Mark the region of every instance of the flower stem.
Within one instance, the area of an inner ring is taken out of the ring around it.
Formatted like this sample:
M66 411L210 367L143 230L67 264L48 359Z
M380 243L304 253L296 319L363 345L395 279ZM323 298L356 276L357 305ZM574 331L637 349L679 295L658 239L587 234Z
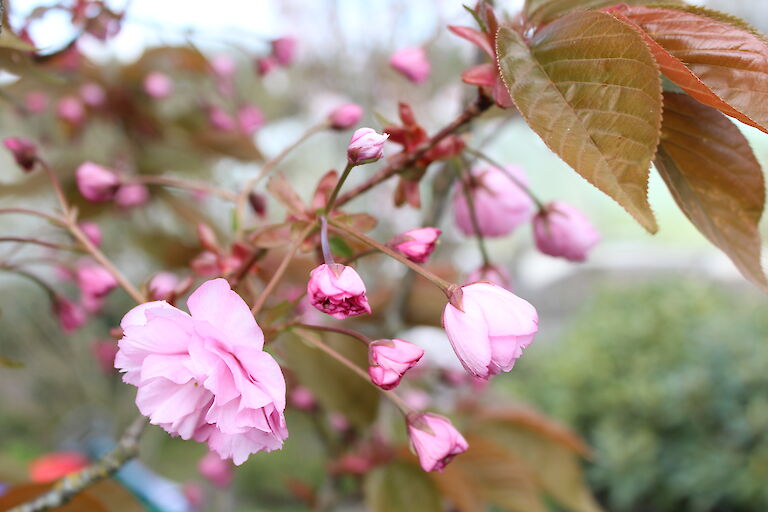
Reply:
M411 261L404 256L396 252L390 248L351 228L343 224L330 220L330 224L338 230L351 236L381 252L402 263L410 268L437 286L447 294L453 284L443 279L419 265Z
M530 197L540 211L545 211L545 204L535 195L529 187L524 184L517 178L513 175L502 165L482 152L466 147L464 150L465 152L483 160L502 171L505 175L509 179L524 192Z
M225 200L233 202L237 200L237 195L231 192L206 183L187 180L179 178L163 176L141 175L136 177L139 182L146 184L165 186L184 189L192 191L209 193Z
M320 217L321 225L320 238L322 251L324 259L325 264L329 266L333 265L335 263L328 239L328 226L327 219L324 215Z
M313 325L301 323L293 324L296 328L297 327L311 330L333 332L355 338L365 344L366 346L373 342L372 340L360 332L345 328L332 326L317 325Z
M484 267L490 266L491 262L480 226L474 201L470 188L472 178L466 167L461 165L454 165L458 175L463 194L467 203L473 230L477 240Z
M347 163L347 164L334 189L333 190L324 210L324 215L329 215L332 210L337 198L340 191L344 184L352 169L355 165L351 163Z

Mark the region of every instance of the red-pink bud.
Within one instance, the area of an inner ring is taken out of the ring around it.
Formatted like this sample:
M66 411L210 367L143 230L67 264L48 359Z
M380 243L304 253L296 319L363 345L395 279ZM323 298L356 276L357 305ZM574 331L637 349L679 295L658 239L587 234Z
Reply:
M217 453L212 452L208 452L205 456L201 458L198 464L198 470L202 476L212 483L217 487L224 489L230 486L234 477L234 473L232 465L230 461L222 459Z
M363 109L359 105L352 103L347 103L337 107L329 114L328 118L331 128L337 130L344 130L355 126L361 119L363 115Z
M487 282L478 282L460 287L461 297L459 307L451 301L446 306L443 314L442 321L450 342L461 363L468 372L477 377L486 379L503 371L510 371L516 361L522 354L523 349L531 343L538 329L538 314L531 304L503 288Z
M28 172L32 171L37 161L37 149L34 143L28 139L21 137L11 137L3 139L3 144L12 154L16 162L23 171Z
M358 165L378 161L383 155L383 147L389 135L377 133L374 129L364 127L355 131L348 146L347 154L349 163L353 165Z
M371 310L366 297L366 290L363 281L353 268L339 264L328 265L323 263L311 272L307 287L308 295L312 304L315 308L336 318L341 319L366 313L370 314Z
M464 452L468 449L468 443L447 418L429 413L422 414L412 414L407 417L408 431L411 444L419 459L420 465L424 471L442 471L445 467L455 456Z
M84 325L87 319L85 311L81 307L64 297L55 297L52 305L54 313L57 317L60 323L62 330L66 333L72 333Z
M546 206L545 211L539 212L533 220L533 229L536 246L543 253L551 256L564 258L570 261L579 262L586 260L588 253L600 240L601 236L583 213L568 204L560 202L553 202Z
M256 67L257 73L261 76L265 76L275 69L278 65L278 62L272 57L266 57L264 58L257 59L256 63Z
M75 271L75 278L82 295L82 304L87 312L94 313L102 309L104 297L115 288L118 284L113 275L103 267L99 265L90 263L80 264Z
M442 232L440 229L429 227L423 227L409 230L394 237L389 243L389 245L412 261L419 263L425 263L435 249L437 241Z
M295 58L297 43L296 39L289 37L282 37L272 41L271 45L272 47L272 54L278 63L282 66L289 66Z
M117 175L107 168L91 162L85 162L79 166L76 172L76 180L78 188L82 195L87 199L94 202L104 202L113 199L121 183Z
M118 349L117 343L113 340L97 340L92 343L91 348L91 353L100 369L105 375L111 375L117 373L117 371L114 366L115 359Z
M152 71L145 77L143 85L145 93L151 97L157 99L163 99L173 94L174 84L171 78L163 72Z
M249 193L248 198L249 203L255 214L262 219L266 217L267 209L267 204L266 199L263 194L253 191Z
M389 61L390 66L411 81L417 84L423 83L427 78L430 72L430 64L426 52L422 47L416 48L407 48L399 50L392 55Z
M96 223L88 221L84 221L79 224L79 228L92 244L97 247L101 246L102 239L102 235L101 231L99 227Z
M149 190L144 184L138 183L129 183L119 187L115 195L115 203L122 208L130 208L142 205L149 200Z
M413 344L400 339L393 339L389 340L379 340L372 342L369 346L369 364L368 373L373 383L383 389L388 390L395 388L399 383L403 375L411 368L416 365L424 354L424 350Z
M35 459L29 464L29 476L31 481L37 483L46 483L55 481L63 477L76 472L88 466L89 461L85 456L77 452L59 452L42 456Z

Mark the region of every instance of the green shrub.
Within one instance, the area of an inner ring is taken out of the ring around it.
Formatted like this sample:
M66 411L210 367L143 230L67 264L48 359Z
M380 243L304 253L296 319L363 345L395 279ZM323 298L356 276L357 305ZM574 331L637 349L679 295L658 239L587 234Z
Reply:
M768 510L768 305L764 297L742 291L738 293L683 281L602 290L572 320L558 340L544 340L532 346L511 380L517 394L576 429L594 447L594 460L588 472L593 487L611 512L739 512Z

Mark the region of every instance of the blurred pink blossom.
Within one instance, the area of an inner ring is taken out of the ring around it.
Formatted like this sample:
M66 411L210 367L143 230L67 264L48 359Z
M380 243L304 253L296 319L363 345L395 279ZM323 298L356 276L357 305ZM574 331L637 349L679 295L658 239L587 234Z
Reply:
M431 66L425 50L419 46L415 48L406 48L399 50L392 55L389 61L390 66L411 81L417 84L423 83L429 76Z
M538 212L533 221L533 230L536 246L542 253L556 257L561 257L574 262L580 262L585 261L590 250L600 241L601 237L589 220L583 213L572 206L561 202L554 202L547 205L544 211Z
M138 183L126 183L118 188L114 198L117 205L123 208L129 208L139 206L145 203L149 200L149 190L144 184Z
M163 99L169 97L173 92L174 88L174 84L171 78L167 74L157 71L153 71L146 76L143 84L145 93L151 97L157 99Z
M81 194L90 201L97 202L105 202L113 199L117 191L121 184L119 177L111 170L92 162L85 162L78 167L76 174L76 183Z
M202 457L198 463L198 470L201 475L217 487L224 489L230 486L234 477L234 471L231 462L223 459L216 452L209 452Z
M27 93L24 100L24 105L29 112L35 114L44 112L47 108L49 103L49 97L47 93L40 91L32 91Z
M102 238L102 234L101 230L97 224L93 222L88 221L84 221L78 224L80 229L94 246L99 247L101 246Z
M57 114L59 118L73 125L78 125L85 120L85 109L83 104L80 99L74 96L65 96L58 101L57 108Z
M93 82L89 82L82 85L79 90L80 96L85 104L91 107L98 107L104 104L106 97L106 92L100 84Z
M363 110L359 105L352 103L347 103L339 106L329 113L328 118L331 128L337 130L345 130L353 127L362 120Z
M288 36L276 39L271 42L272 50L272 54L278 63L282 66L287 66L291 65L295 58L298 43L296 39Z

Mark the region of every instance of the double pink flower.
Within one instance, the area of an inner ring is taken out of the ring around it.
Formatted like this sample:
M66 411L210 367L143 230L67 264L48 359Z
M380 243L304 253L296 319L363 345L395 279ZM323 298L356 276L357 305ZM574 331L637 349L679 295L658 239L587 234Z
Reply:
M311 271L307 287L307 293L312 304L315 308L336 318L341 319L366 313L370 315L371 309L367 301L365 284L353 268L339 264L322 264Z
M551 256L564 258L570 261L579 262L586 260L588 253L600 240L601 236L583 213L570 205L560 202L553 202L546 206L545 210L536 215L533 221L534 238L537 248L543 253Z
M459 431L455 429L449 420L441 416L429 413L423 414L412 414L407 417L408 432L412 446L418 457L421 466L424 471L442 471L445 467L455 456L464 452L468 449L468 444Z
M395 388L399 383L403 375L410 369L415 366L424 354L424 350L416 345L400 339L393 339L389 340L377 340L369 345L369 364L368 373L373 383L383 389L388 390Z

